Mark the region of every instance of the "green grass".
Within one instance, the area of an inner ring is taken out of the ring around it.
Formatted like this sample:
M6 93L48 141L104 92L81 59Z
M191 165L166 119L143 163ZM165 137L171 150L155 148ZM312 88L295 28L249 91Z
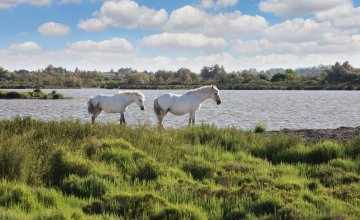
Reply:
M360 214L360 147L358 137L347 143L328 141L304 145L301 139L283 134L269 136L231 128L221 128L205 125L159 131L154 127L147 125L140 125L132 128L115 124L98 124L94 125L70 120L48 122L18 117L11 120L0 120L0 219L174 219L330 219L335 218L356 219Z
M48 94L44 93L40 90L38 89L36 89L33 91L20 92L14 91L6 91L4 90L0 91L0 99L64 99L64 97L63 95L56 92L55 90Z

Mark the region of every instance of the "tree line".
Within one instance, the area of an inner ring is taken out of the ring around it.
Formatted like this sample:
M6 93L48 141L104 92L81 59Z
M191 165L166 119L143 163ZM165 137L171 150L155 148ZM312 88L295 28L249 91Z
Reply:
M71 88L92 87L115 88L190 88L201 85L212 84L216 84L223 89L330 89L356 89L360 81L360 69L354 67L347 62L341 64L337 62L335 65L296 69L272 69L264 71L258 71L255 69L227 72L223 65L204 66L199 73L195 73L187 68L180 68L175 71L159 70L155 72L149 71L139 71L129 68L121 68L116 71L103 72L95 70L91 71L87 71L76 69L72 71L62 67L55 67L50 65L43 69L33 71L29 71L24 69L13 71L9 71L0 66L0 88Z

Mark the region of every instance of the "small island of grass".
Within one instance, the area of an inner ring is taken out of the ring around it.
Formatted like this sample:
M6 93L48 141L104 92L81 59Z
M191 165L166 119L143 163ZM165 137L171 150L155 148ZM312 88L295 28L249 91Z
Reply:
M0 99L62 99L67 98L63 95L58 93L54 90L50 93L47 94L43 92L39 89L35 89L32 91L19 92L17 91L0 91Z

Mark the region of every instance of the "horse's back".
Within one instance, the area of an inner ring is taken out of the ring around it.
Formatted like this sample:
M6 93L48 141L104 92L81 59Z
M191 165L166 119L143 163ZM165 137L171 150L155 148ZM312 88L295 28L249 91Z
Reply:
M156 98L156 101L161 108L165 110L169 108L170 108L174 101L175 97L179 96L171 93L166 93L161 95Z

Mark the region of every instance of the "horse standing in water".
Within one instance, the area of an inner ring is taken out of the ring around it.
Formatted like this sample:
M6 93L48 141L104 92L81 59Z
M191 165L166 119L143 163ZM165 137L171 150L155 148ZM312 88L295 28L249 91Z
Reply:
M92 124L94 124L96 117L103 111L110 113L121 113L120 120L120 124L125 124L125 118L124 113L127 109L129 105L135 102L140 108L141 110L145 110L144 103L145 97L143 93L136 91L127 91L125 92L120 92L115 95L98 95L94 97L90 97L88 103L88 111L92 116Z
M183 115L187 113L190 113L188 125L195 124L195 114L200 108L203 102L208 99L213 99L218 105L222 103L219 94L219 89L215 86L204 86L190 91L182 95L178 95L169 93L161 95L154 100L154 110L159 122L159 127L163 128L162 122L165 115L169 112L173 114L178 116Z

